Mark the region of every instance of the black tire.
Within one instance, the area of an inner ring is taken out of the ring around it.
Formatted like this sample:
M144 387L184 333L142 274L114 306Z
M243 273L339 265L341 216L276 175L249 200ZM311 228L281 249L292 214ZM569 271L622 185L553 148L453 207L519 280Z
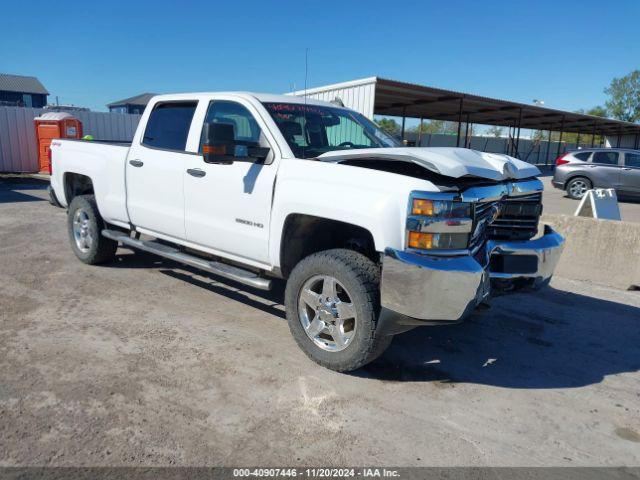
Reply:
M390 335L382 335L377 329L380 306L380 268L359 252L343 249L333 249L310 255L299 262L293 270L287 282L285 293L285 303L289 328L295 340L308 357L317 363L332 370L340 372L353 371L371 362L384 352L394 338ZM334 278L347 289L356 312L357 326L350 342L342 351L328 351L321 348L307 335L299 317L298 302L302 288L308 280L319 275L328 275Z
M47 190L49 197L49 202L50 204L59 208L62 208L62 206L59 202L52 187L49 185L48 187L47 185Z
M568 196L573 199L579 200L585 195L583 193L579 195L575 193L575 188L580 182L585 186L587 191L593 187L592 182L588 178L582 177L574 177L567 183L565 188Z
M90 265L105 263L113 259L118 246L117 242L102 236L101 233L104 228L104 223L98 210L94 195L81 195L73 198L68 210L68 217L67 221L69 238L72 249L79 260ZM86 232L91 236L91 242L85 249L81 248L76 241L76 237L74 233L74 219L78 213L86 216L86 221L87 225Z

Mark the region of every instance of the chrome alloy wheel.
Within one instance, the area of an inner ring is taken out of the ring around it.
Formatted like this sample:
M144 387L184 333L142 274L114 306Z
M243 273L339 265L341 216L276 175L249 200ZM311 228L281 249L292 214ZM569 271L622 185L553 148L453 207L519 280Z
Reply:
M577 198L582 198L588 189L588 185L584 181L580 180L576 180L570 185L569 190L571 195Z
M357 316L355 307L352 302L351 297L346 288L333 277L324 275L317 275L306 281L300 291L298 297L298 313L299 319L307 335L317 346L326 351L335 352L343 350L350 344L355 334L357 325Z
M91 234L90 227L90 220L88 215L84 210L80 209L75 212L73 219L73 233L76 245L77 245L78 249L84 253L90 250L94 240Z

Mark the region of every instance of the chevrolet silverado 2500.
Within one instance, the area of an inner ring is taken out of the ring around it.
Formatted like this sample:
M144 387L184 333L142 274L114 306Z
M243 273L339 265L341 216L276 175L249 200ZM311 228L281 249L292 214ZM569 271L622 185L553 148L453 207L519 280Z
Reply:
M285 304L290 331L302 350L317 363L340 372L356 369L378 357L390 343L393 335L416 326L457 323L493 294L523 287L538 288L548 284L563 246L563 238L547 226L539 230L542 187L536 167L511 157L459 148L404 148L358 112L328 103L295 97L245 93L156 95L148 104L131 144L70 140L53 140L51 186L60 204L68 209L68 232L73 253L86 264L109 262L120 245L150 252L258 289L269 289L274 279L286 279Z

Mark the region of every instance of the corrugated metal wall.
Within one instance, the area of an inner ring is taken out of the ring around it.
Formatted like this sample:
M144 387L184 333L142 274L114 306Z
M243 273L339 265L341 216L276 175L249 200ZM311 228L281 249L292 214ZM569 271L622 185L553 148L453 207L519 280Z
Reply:
M636 146L636 135L622 135L620 136L606 136L606 142L609 147L616 148L619 144L619 148L625 148L634 149Z
M47 111L41 109L18 107L0 107L0 172L38 172L37 144L35 133L34 118ZM116 114L101 112L81 112L69 112L82 122L84 134L92 135L95 139L131 142L141 115Z
M361 113L370 119L373 119L374 101L375 103L375 79L369 81L347 86L347 84L341 87L331 88L322 88L320 92L319 89L311 89L307 90L306 97L329 102L339 98L345 106ZM291 94L298 96L306 96L302 90Z

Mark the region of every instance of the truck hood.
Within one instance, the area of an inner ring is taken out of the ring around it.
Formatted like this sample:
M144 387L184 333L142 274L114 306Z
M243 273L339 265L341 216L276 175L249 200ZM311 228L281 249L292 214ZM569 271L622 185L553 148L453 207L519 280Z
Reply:
M481 152L469 149L448 147L404 147L402 148L380 148L345 150L328 152L317 157L320 161L339 163L346 161L359 159L382 160L390 160L412 162L438 174L454 178L470 176L498 181L510 179L520 179L539 175L540 171L537 167L504 154Z

